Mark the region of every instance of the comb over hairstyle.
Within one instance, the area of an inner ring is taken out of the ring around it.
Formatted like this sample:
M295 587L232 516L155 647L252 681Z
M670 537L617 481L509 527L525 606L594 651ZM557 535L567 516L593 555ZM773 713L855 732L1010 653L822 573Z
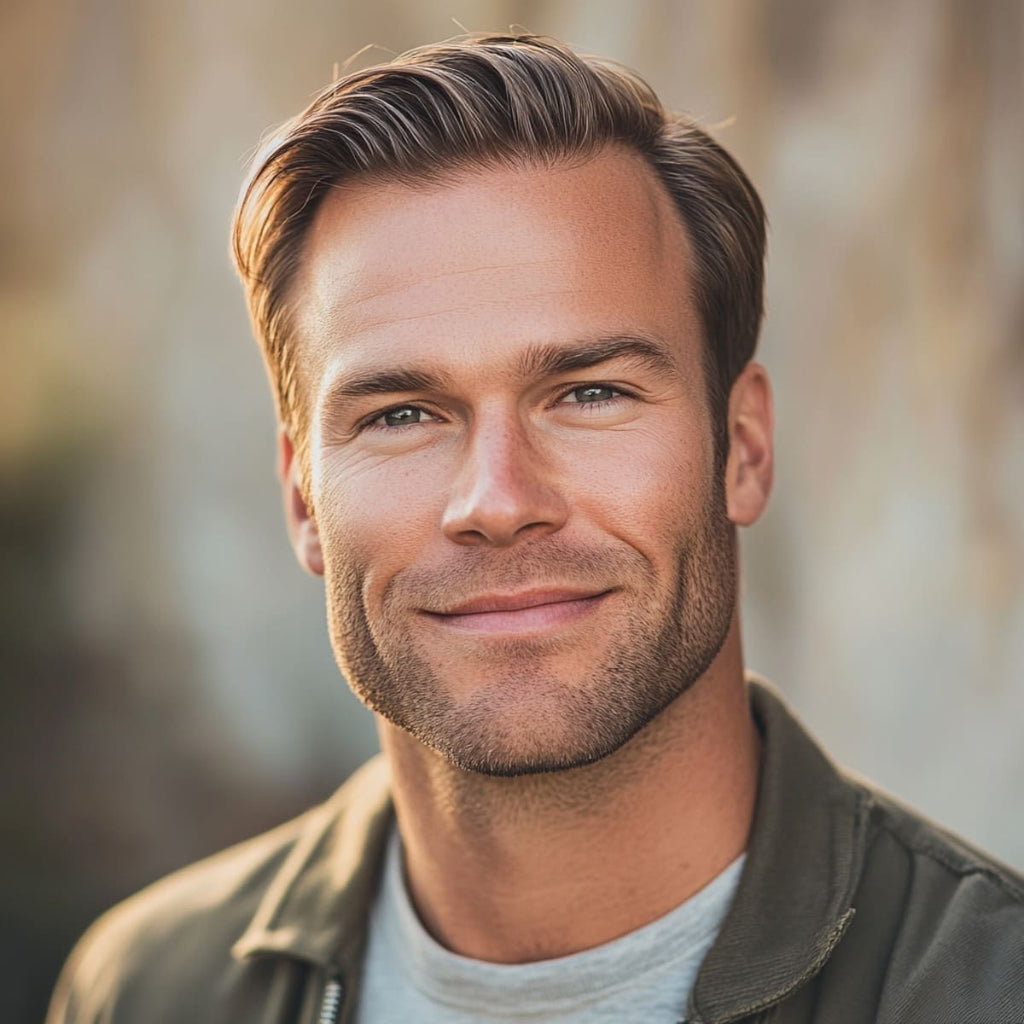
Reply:
M232 225L232 253L246 292L254 332L262 348L274 392L278 417L293 439L308 499L308 411L303 405L290 291L302 260L304 239L326 191L342 183L396 182L415 188L436 186L463 170L585 161L606 147L620 145L641 155L671 196L691 243L695 302L703 329L703 360L719 468L728 452L727 407L732 384L755 351L763 308L763 274L766 227L764 209L755 189L733 157L688 115L666 111L649 85L635 73L611 62L579 55L554 39L525 34L472 36L408 51L388 63L349 73L322 90L307 108L273 133L257 153L241 194Z

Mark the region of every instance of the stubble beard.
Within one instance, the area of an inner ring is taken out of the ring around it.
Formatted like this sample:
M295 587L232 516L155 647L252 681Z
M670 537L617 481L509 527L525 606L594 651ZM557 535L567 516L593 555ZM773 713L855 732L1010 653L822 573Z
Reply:
M467 547L458 566L397 574L385 592L381 621L372 624L363 598L364 573L349 563L327 564L328 623L336 659L352 690L365 705L466 771L491 776L523 776L578 768L605 758L632 739L701 677L721 650L731 623L738 591L735 530L726 517L723 488L717 487L702 515L697 529L676 541L676 576L668 600L660 600L652 563L632 548L607 552L568 546L555 536L500 554ZM473 593L557 582L584 586L625 579L632 582L629 592L610 596L625 606L622 622L600 656L573 679L560 678L548 665L559 640L510 640L479 660L478 683L469 696L456 697L408 630L409 595L415 594L420 607L445 607ZM405 626L389 609L406 609Z

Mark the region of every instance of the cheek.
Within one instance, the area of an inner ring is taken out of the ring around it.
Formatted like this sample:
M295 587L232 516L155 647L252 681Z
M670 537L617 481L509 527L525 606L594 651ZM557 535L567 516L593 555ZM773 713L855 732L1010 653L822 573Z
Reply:
M417 465L365 461L359 465L326 460L314 502L327 573L342 569L358 573L368 598L374 593L379 593L396 572L415 562L438 527L443 492L436 484L439 474Z
M590 452L580 452L573 469L575 503L581 513L655 561L665 543L676 543L680 533L697 525L706 503L712 463L711 454L697 425L675 416L630 430L627 434L600 439Z

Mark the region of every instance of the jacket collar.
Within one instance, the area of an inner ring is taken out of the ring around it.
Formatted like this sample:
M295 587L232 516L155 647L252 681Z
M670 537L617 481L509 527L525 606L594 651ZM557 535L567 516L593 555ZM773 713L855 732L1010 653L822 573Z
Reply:
M392 816L388 768L380 754L357 771L324 805L317 809L267 889L247 929L231 949L238 960L258 954L282 954L312 962L326 969L350 968L358 961L364 940L368 913L374 896Z
M816 974L828 959L853 917L852 899L862 868L866 811L858 792L825 756L771 686L748 673L752 711L763 738L760 783L747 858L737 892L718 937L701 968L690 999L689 1018L695 1024L724 1024L776 1003ZM355 970L364 943L367 917L375 891L392 816L387 765L379 755L362 768L313 816L264 895L250 925L232 949L237 958L276 953L304 959L327 969Z
M723 1024L770 1006L787 996L816 974L831 955L854 915L853 899L863 864L867 811L859 790L843 777L768 683L748 672L752 711L763 738L758 795L745 866L732 904L715 943L702 965L690 999L690 1020L696 1024Z

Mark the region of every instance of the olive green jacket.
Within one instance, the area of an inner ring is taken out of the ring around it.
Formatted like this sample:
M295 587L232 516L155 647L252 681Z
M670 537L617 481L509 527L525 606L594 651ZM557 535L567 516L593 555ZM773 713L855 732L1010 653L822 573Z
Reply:
M761 779L748 856L733 904L697 978L688 1009L689 1024L733 1022L860 1024L1011 1024L1024 1021L1024 878L833 765L771 688L751 678L752 709L764 737ZM367 918L392 817L386 765L379 757L365 766L327 803L285 826L170 876L124 902L98 921L74 950L54 993L47 1024L330 1024L354 1020Z

